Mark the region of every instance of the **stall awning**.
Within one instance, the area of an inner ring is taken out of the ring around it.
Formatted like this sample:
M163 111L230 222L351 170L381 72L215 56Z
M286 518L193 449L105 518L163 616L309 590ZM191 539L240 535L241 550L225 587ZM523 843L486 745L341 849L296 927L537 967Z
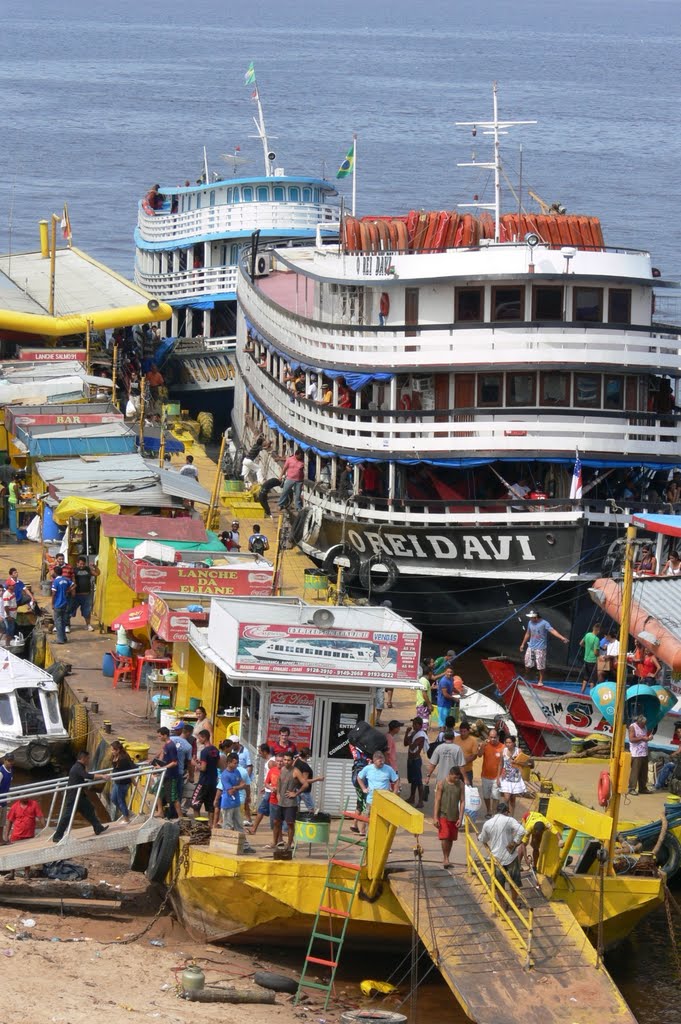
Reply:
M65 525L70 517L84 517L88 515L94 517L104 514L117 515L120 511L120 505L110 502L73 496L62 499L53 514L54 521L59 525Z
M210 492L191 476L172 470L163 470L160 474L160 482L163 492L168 495L204 504L209 504L211 499Z
M681 537L681 515L669 515L641 514L632 517L632 523L655 533L660 533L668 536Z
M118 615L111 625L111 630L116 630L122 627L129 630L146 627L149 623L150 611L149 603L145 602L127 610Z
M200 544L208 541L208 536L202 522L188 518L172 519L158 516L112 515L103 515L101 521L101 530L106 537L133 538L137 541L147 539L171 542L175 540Z

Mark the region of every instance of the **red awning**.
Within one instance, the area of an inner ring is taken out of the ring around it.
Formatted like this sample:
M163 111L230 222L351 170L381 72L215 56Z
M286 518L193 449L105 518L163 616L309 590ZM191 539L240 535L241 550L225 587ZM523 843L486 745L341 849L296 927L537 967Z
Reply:
M116 630L121 627L132 630L147 626L149 622L150 610L148 603L145 602L130 609L120 614L111 625L112 630Z
M175 519L155 516L123 515L104 515L100 517L101 529L105 536L136 539L152 539L161 542L172 541L205 543L208 537L202 521L184 517Z
M632 521L633 525L642 527L651 532L664 534L668 536L681 537L681 516L677 515L654 515L642 514L632 516Z

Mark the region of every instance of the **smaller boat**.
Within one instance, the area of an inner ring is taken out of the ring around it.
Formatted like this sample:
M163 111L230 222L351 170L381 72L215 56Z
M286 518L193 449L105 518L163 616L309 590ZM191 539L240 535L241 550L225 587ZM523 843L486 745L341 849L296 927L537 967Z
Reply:
M0 756L13 753L17 767L31 769L45 766L57 751L68 743L69 735L63 724L59 704L57 683L48 672L4 649L0 654Z

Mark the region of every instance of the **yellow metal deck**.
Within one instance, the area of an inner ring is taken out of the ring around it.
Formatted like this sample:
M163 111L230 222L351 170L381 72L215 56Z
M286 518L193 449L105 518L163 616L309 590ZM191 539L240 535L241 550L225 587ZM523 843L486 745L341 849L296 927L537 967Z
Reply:
M637 1024L633 1015L604 967L597 967L596 953L566 905L547 902L541 894L524 886L525 896L533 911L532 966L525 969L525 952L509 927L493 915L486 890L459 865L449 871L424 865L424 887L415 903L415 872L388 872L389 887L413 925L415 916L419 936L448 985L470 1018L478 1024L526 1024L534 1019L549 1024Z

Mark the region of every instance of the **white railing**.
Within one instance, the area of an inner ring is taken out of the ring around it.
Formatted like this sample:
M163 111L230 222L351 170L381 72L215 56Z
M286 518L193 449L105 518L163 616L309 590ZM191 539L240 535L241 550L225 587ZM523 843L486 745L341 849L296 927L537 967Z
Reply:
M169 300L236 291L237 275L236 267L231 266L200 268L163 274L151 274L143 272L138 266L135 270L135 282L155 296L164 300Z
M518 367L528 364L571 366L602 371L604 367L635 369L678 371L680 350L676 336L653 331L602 329L591 324L530 327L511 327L507 324L490 324L482 328L411 329L417 336L405 336L405 329L374 332L355 330L344 333L344 324L316 324L268 300L240 269L237 287L241 310L258 332L295 358L341 369L405 369L449 366L490 368L491 364Z
M138 226L142 239L149 242L181 240L192 238L229 236L257 230L274 230L285 236L292 231L308 231L314 236L317 224L338 222L338 207L316 203L266 202L254 202L209 207L173 214L161 212L154 215L147 214L140 205L138 217Z
M453 452L462 453L485 451L522 454L538 451L568 454L577 448L582 452L635 456L673 454L681 439L681 424L667 425L653 414L642 414L633 423L625 414L600 417L588 414L564 415L548 409L511 414L507 411L464 414L460 420L441 421L432 414L381 416L380 409L361 417L352 410L334 410L296 398L279 384L248 355L237 348L236 358L251 396L295 437L310 439L320 448L375 456L384 451L389 458L447 456Z

